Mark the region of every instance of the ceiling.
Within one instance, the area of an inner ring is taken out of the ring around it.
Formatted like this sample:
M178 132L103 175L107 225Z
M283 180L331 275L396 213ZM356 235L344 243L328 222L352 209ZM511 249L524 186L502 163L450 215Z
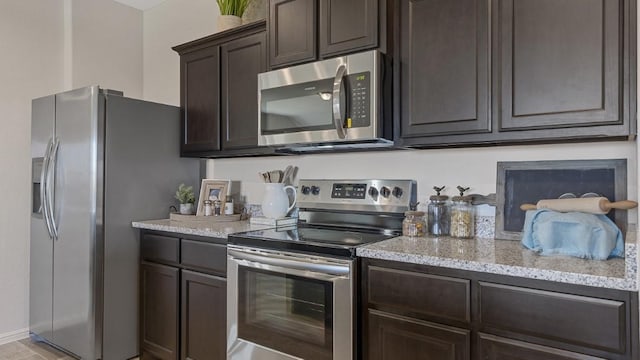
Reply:
M153 7L167 0L114 0L116 1L123 4L136 8L143 11Z

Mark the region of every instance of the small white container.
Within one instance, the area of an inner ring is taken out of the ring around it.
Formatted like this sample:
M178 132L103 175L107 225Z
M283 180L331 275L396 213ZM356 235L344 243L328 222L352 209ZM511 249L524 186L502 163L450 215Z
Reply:
M225 204L224 210L224 214L227 215L233 215L234 213L234 206L233 199L228 199Z

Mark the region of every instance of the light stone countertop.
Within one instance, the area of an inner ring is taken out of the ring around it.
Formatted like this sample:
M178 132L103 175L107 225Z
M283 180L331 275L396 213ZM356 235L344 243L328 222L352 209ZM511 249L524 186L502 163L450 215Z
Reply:
M541 256L534 252L523 247L519 241L487 239L489 238L461 239L446 237L435 238L427 237L416 238L406 237L398 237L358 248L357 255L361 257L396 261L465 270L498 274L614 289L638 291L636 233L631 232L627 234L627 242L625 246L625 259L616 258L604 261L588 260L564 256ZM131 224L135 228L226 239L229 234L271 228L267 225L252 225L247 221L224 222L178 221L163 219L159 220L137 221Z
M523 247L519 241L486 239L459 239L448 237L433 238L427 237L414 238L408 237L398 237L358 248L357 255L361 257L387 260L506 275L605 288L633 291L638 291L637 270L637 256L636 233L628 233L625 248L625 259L615 258L604 261L588 260L565 256L541 256L534 252Z
M178 221L167 219L162 219L158 220L136 221L131 224L135 228L160 231L183 234L226 239L229 234L255 230L261 230L273 227L266 225L253 225L246 221L233 221L225 222L203 221Z

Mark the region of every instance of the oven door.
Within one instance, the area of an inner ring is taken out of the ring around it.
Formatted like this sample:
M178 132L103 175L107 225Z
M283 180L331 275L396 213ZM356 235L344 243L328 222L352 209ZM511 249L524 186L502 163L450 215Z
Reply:
M227 325L227 359L241 360L320 359L351 360L353 356L352 332L353 328L353 261L289 253L276 252L228 245Z

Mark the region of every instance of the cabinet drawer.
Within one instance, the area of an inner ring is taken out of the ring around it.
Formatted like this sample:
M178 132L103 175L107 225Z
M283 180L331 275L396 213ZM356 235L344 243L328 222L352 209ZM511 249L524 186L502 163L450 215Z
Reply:
M226 246L217 244L187 240L183 239L181 245L181 264L185 267L203 271L209 272L226 276Z
M538 338L561 344L568 344L619 353L625 353L626 323L624 302L539 290L479 282L480 318L483 331L487 332L491 330L525 335L530 342Z
M465 323L470 323L470 284L469 280L384 268L373 266L368 266L368 303L390 311L397 310L404 314L422 318L449 320Z
M605 360L604 358L591 356L583 354L533 344L499 337L480 333L479 336L479 351L482 359L492 360L497 359L516 359L539 360Z
M149 234L144 234L141 239L141 255L142 259L151 261L177 264L179 261L179 239L171 237Z

